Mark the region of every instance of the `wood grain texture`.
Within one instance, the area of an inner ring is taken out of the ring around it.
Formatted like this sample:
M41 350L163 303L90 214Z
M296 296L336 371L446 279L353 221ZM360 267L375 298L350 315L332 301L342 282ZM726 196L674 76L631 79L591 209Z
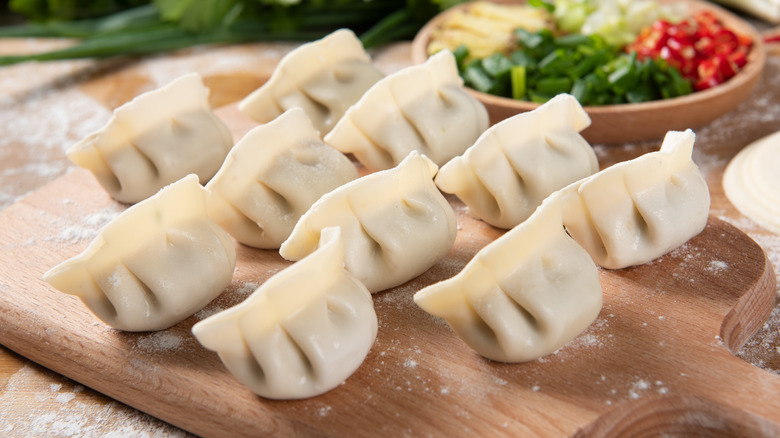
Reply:
M199 435L367 436L469 436L476 433L497 436L569 436L579 433L608 435L623 428L634 432L675 425L686 428L685 415L668 416L668 405L678 411L726 413L741 430L780 434L780 378L739 360L732 353L764 320L774 304L775 277L761 248L735 227L712 217L704 231L681 248L649 264L617 271L600 270L605 305L600 315L586 332L552 355L525 364L504 364L485 360L469 349L440 319L429 316L413 304L412 295L426 285L453 276L485 245L502 232L468 216L464 205L450 196L460 226L456 243L449 255L423 275L401 286L373 296L379 320L379 335L364 364L343 385L321 396L299 401L271 401L255 396L228 373L215 354L202 348L190 334L191 326L205 315L240 303L251 289L290 264L275 252L238 245L238 263L232 284L202 312L167 330L156 333L121 333L102 324L75 298L55 291L40 279L48 268L84 249L101 222L125 208L110 199L87 171L75 170L0 213L0 245L5 255L0 261L0 343L46 367L138 409ZM220 111L237 137L252 127L230 107Z

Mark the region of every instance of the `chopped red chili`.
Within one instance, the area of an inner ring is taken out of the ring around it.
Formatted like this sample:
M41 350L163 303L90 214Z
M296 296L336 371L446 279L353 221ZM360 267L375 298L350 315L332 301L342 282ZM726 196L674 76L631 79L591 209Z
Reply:
M677 68L684 77L691 80L695 90L702 90L722 83L735 75L747 62L747 55L752 44L749 37L735 32L725 27L712 11L696 11L691 18L674 24L664 20L659 20L642 30L634 43L626 47L627 52L636 51L639 59L651 58L665 60L668 64Z

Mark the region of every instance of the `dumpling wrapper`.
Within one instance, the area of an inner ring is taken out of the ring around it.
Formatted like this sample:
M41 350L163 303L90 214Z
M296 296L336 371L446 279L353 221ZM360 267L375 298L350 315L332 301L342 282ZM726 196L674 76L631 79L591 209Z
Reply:
M479 251L460 273L451 278L424 288L414 295L414 302L428 313L445 319L459 337L480 355L493 360L512 363L530 361L554 352L585 330L598 315L602 306L602 293L597 268L586 251L567 235L562 224L560 199L552 195L541 205L528 220L515 227Z
M302 109L294 107L268 123L252 129L234 146L219 171L206 186L209 193L207 205L210 216L240 242L250 246L267 249L278 249L284 240L288 238L299 218L324 194L358 177L357 168L346 156L322 142L316 130Z
M287 260L299 260L316 249L323 229L334 226L341 227L345 242L345 267L373 293L399 285L423 273L446 255L454 244L457 225L452 207L436 187L432 179L439 168L425 156L413 152L396 167L364 176L342 186L323 196L300 219L290 236L281 246L280 253Z
M44 274L44 280L60 291L79 297L98 318L116 329L128 331L149 331L165 329L196 313L221 293L231 282L236 260L235 244L228 234L206 215L205 190L194 175L190 175L164 188L157 194L129 208L105 226L82 253L59 264Z
M735 157L729 162L724 172L722 184L725 194L730 202L745 216L750 218L760 225L776 234L780 234L780 130L751 143L739 151Z
M157 193L162 187L175 182L189 174L196 174L201 182L207 182L218 170L233 144L232 136L226 126L211 110L208 100L209 90L203 84L199 74L192 73L180 77L164 87L143 94L116 109L112 117L104 127L81 140L66 151L68 158L77 165L91 171L104 189L116 200L126 203L136 203Z
M499 228L509 229L527 219L550 194L600 170L597 158L591 146L579 133L590 125L590 118L573 95L561 94L532 111L516 115L493 126L483 133L463 155L454 158L442 166L434 181L442 191L457 195L469 208L469 212L489 224Z
M619 269L648 262L676 249L705 228L709 215L710 193L706 182L692 158L695 135L690 129L683 132L671 131L667 133L659 151L648 153L632 160L616 164L561 190L564 225L573 238L585 248L600 266L610 269Z
M327 133L351 106L375 83L384 76L372 64L360 41L350 29L340 29L318 40L301 45L283 57L267 82L240 102L239 110L248 117L260 123L265 123L277 117L285 111L294 107L302 108L322 135Z
M192 332L204 347L217 352L229 371L240 381L258 395L273 399L296 399L312 397L327 392L340 384L357 370L367 355L376 337L378 324L371 296L366 287L343 268L345 245L339 227L322 230L322 238L316 251L270 278L241 304L211 316L193 326Z
M370 171L389 169L397 165L412 151L417 151L426 156L439 166L465 151L489 126L487 111L482 103L466 91L453 54L445 50L430 57L424 64L407 67L382 79L373 86L351 107L324 138L325 142L344 153L351 153Z

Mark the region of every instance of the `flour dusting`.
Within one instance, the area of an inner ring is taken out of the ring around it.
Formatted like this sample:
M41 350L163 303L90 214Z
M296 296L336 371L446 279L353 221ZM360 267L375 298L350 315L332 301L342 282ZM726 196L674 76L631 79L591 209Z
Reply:
M27 63L5 68L0 76L0 88L16 91L0 98L0 161L0 209L9 205L39 187L65 173L71 165L64 157L64 150L84 137L100 128L110 117L110 111L74 86L78 78L67 75L83 70L87 64L83 63ZM39 86L47 83L49 77L53 84L55 79L68 78L72 83L59 83L55 86ZM19 167L10 167L19 162L25 163Z
M96 237L101 230L121 213L125 209L117 204L106 207L96 212L82 218L80 224L74 224L72 220L64 219L58 219L52 222L52 229L59 230L56 235L48 238L47 240L69 243L85 240L90 240Z
M33 364L27 364L12 375L0 393L0 405L16 409L0 409L0 431L4 436L35 437L154 437L189 438L189 434L166 423L119 403L112 401L105 403L98 400L95 394L68 380L60 377L65 383L44 383L39 374L46 373L52 380L56 375Z
M248 295L254 292L259 286L259 284L254 282L244 282L237 288L235 292L240 295Z
M195 316L198 320L202 320L221 312L225 310L221 307L217 306L212 306L203 309L195 314Z
M152 353L156 353L166 351L175 351L181 349L184 339L180 336L164 332L158 332L152 334L146 335L138 338L137 347L145 352Z
M712 260L709 264L705 269L708 271L716 274L727 269L728 268L728 264L722 261L718 260Z

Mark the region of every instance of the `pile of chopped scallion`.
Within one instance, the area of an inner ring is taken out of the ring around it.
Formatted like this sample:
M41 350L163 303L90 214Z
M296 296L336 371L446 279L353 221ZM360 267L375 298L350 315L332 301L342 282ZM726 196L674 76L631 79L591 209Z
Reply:
M584 105L601 105L644 102L680 96L693 92L691 83L682 77L678 70L667 65L665 61L653 59L638 60L635 53L629 54L607 44L600 35L570 34L556 37L547 28L534 33L519 28L516 33L518 48L507 55L498 53L482 59L469 59L468 49L463 45L455 51L462 77L468 86L484 93L541 103L560 93L571 93Z

